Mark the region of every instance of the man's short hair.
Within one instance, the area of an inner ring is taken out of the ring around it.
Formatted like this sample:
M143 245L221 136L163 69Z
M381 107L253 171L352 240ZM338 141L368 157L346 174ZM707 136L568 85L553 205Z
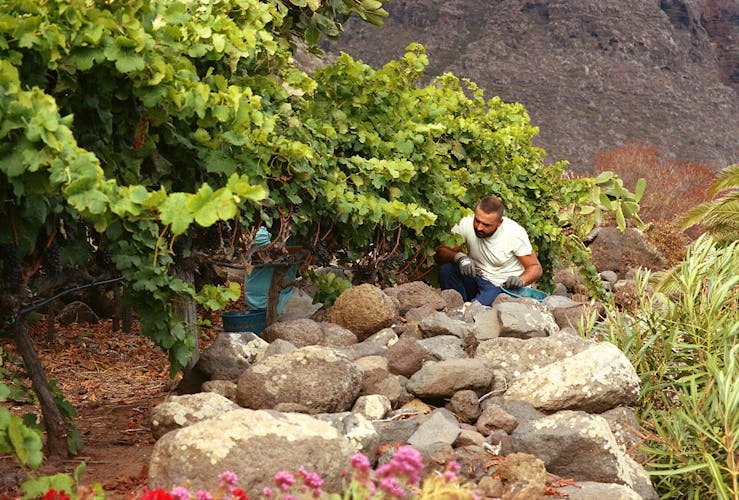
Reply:
M504 209L502 202L495 196L486 196L479 201L478 206L482 211L488 214L496 213L500 219L503 217Z

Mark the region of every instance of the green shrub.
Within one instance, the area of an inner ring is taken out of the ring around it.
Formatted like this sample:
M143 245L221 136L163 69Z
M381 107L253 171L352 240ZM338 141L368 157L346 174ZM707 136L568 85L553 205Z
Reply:
M629 358L640 375L642 384L638 413L641 422L649 434L644 450L649 456L648 465L656 489L662 498L738 498L739 464L737 460L737 446L739 439L739 298L739 242L720 248L710 237L700 237L689 249L685 260L665 276L652 292L648 273L637 274L636 281L638 304L632 316L609 306L605 320L596 326L596 333L620 347Z

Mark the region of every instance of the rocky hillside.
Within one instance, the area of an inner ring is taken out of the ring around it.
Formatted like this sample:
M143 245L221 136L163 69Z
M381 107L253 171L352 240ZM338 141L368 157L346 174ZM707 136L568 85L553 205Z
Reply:
M347 23L345 36L337 43L326 47L329 54L342 50L376 67L401 54L409 42L421 42L430 56L429 76L449 71L477 82L489 96L500 95L504 100L523 102L541 133L536 142L549 152L548 161L567 159L575 171L589 171L597 152L621 146L630 139L656 145L666 156L697 160L718 170L739 160L739 4L738 0L511 0L393 0L385 5L391 16L381 28L358 22Z

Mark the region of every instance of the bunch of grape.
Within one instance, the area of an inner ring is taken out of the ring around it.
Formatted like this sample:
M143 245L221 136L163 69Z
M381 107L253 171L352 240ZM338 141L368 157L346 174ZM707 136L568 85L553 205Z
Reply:
M53 242L48 249L45 255L45 262L49 272L53 275L58 275L62 273L63 269L61 258L61 250L60 246Z
M324 241L318 241L312 249L312 254L314 259L315 259L314 263L321 266L329 266L332 260L332 256L331 252L328 247Z

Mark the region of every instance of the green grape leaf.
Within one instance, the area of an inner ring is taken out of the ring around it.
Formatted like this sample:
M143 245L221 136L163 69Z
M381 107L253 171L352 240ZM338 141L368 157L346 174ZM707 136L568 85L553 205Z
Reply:
M187 207L188 203L188 196L183 193L174 193L169 195L160 208L161 220L163 224L170 225L174 235L179 235L185 232L193 221L193 217Z

